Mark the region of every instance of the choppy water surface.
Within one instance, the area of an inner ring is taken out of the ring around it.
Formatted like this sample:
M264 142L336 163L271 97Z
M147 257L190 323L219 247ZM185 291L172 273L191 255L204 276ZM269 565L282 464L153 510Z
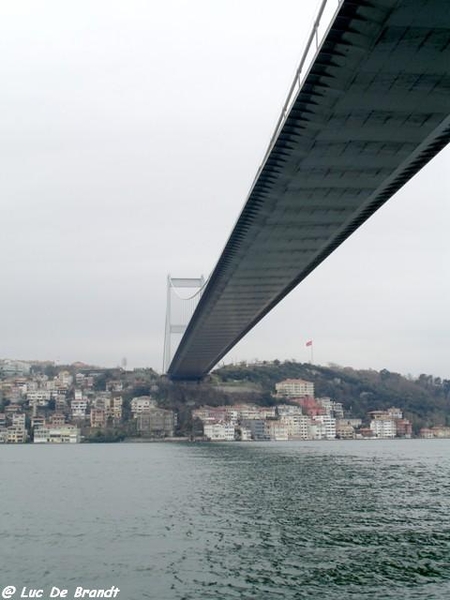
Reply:
M270 599L450 599L450 440L399 441L212 444L155 444L52 446L0 446L0 585L32 586L49 590L52 585L69 588L72 599L75 587L95 588L119 586L119 600Z

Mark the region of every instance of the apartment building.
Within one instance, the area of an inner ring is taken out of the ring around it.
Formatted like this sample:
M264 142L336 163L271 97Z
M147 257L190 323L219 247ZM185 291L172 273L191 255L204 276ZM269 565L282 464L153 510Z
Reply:
M67 424L60 426L49 426L38 429L34 431L34 436L33 443L71 444L80 442L80 430L76 426Z
M275 384L276 392L278 396L285 397L303 397L305 396L314 397L314 383L301 379L287 379Z
M176 424L176 417L174 411L153 407L150 408L137 414L136 417L136 426L139 433L153 437L173 437Z
M147 411L151 408L156 407L156 401L149 396L140 396L138 397L134 397L131 401L131 411L134 417L142 413Z
M212 441L234 441L235 437L235 428L234 424L225 422L216 422L212 423L204 423L204 436L208 439Z

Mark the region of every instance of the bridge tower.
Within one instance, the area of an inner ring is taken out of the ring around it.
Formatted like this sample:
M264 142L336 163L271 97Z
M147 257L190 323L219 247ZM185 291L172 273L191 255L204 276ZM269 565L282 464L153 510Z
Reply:
M170 365L176 347L181 339L194 312L202 293L205 283L203 275L198 278L177 278L167 275L167 298L163 365L163 372L166 373ZM173 349L173 336L178 336Z

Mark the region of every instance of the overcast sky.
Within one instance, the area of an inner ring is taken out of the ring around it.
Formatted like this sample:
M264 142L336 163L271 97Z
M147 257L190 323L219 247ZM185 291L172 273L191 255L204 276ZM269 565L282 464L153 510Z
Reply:
M79 0L75 2L18 0L0 3L0 154L1 232L0 357L88 362L113 367L126 357L129 365L162 368L167 275L193 277L210 274L230 233L266 149L316 13L317 0L164 0ZM306 341L314 339L314 362L390 370L416 375L423 372L450 378L449 258L449 153L446 149L395 196L233 349L225 360L310 359Z

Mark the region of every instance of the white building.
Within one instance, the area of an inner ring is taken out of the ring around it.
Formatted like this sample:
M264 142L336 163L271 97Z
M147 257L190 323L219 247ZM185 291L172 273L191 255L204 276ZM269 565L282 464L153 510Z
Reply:
M76 426L67 424L56 427L47 426L34 431L34 443L57 443L61 444L70 443L80 443L80 431Z
M235 427L233 424L220 422L214 423L204 423L204 436L212 441L235 441Z
M370 428L373 432L373 436L379 438L394 438L396 435L396 424L394 420L389 418L379 418L375 419L372 419L370 423Z
M246 427L241 426L240 428L241 436L241 441L249 441L253 438L252 437L251 429Z
M294 405L285 405L281 404L283 405L278 405L276 408L279 416L290 415L294 415L292 414L300 415L304 413L302 413L302 409L301 407L297 405L293 406Z
M241 420L254 419L265 418L260 416L260 407L253 404L243 404L235 407L238 411L238 418Z
M329 415L338 419L342 419L344 416L343 406L342 403L336 402L332 400L328 397L316 398L317 403L324 408Z
M336 419L327 414L324 415L315 415L313 422L313 427L315 427L313 435L314 439L336 439Z
M314 397L314 383L300 379L287 379L281 382L280 382L275 385L277 395L285 397Z
M85 375L82 373L76 373L75 378L75 382L77 386L83 387L85 378Z
M355 429L353 425L349 423L349 420L337 419L336 424L336 438L343 440L355 439L356 434L355 433Z
M298 413L290 413L281 415L280 420L286 425L288 438L294 440L311 440L311 420L309 416Z
M269 439L267 433L266 423L265 419L246 419L241 422L241 426L246 427L244 428L250 429L251 433L251 439L256 440L265 440Z
M273 441L288 441L288 428L285 422L277 419L271 420L266 420L266 434L269 439Z
M116 422L122 420L122 413L123 401L122 396L116 396L105 400L105 406L106 414L107 418L111 418Z
M70 372L66 371L60 371L58 375L58 379L61 385L65 387L68 387L72 385L73 381L73 377Z
M12 426L16 428L20 428L23 430L25 430L26 419L26 415L21 413L16 413L12 415Z
M25 443L27 439L27 431L22 427L11 426L7 428L7 443Z
M149 411L150 408L156 407L156 401L148 396L141 396L139 397L134 397L131 401L131 411L134 417L141 413Z
M87 399L82 399L78 400L71 400L71 407L72 417L75 419L85 419L86 415L88 403Z
M259 407L259 418L263 419L274 418L276 417L276 408L274 407Z
M239 416L239 411L234 407L226 407L226 421L234 425L238 424Z
M27 393L27 399L31 407L32 406L37 406L46 407L51 399L51 391L47 390L41 390L29 391Z
M63 411L65 410L67 406L66 397L64 394L57 394L55 398L55 410L58 411Z
M387 414L394 420L398 420L403 419L403 414L400 408L392 407L386 410Z
M51 392L53 392L57 390L58 385L56 380L48 380L43 384L45 389Z

